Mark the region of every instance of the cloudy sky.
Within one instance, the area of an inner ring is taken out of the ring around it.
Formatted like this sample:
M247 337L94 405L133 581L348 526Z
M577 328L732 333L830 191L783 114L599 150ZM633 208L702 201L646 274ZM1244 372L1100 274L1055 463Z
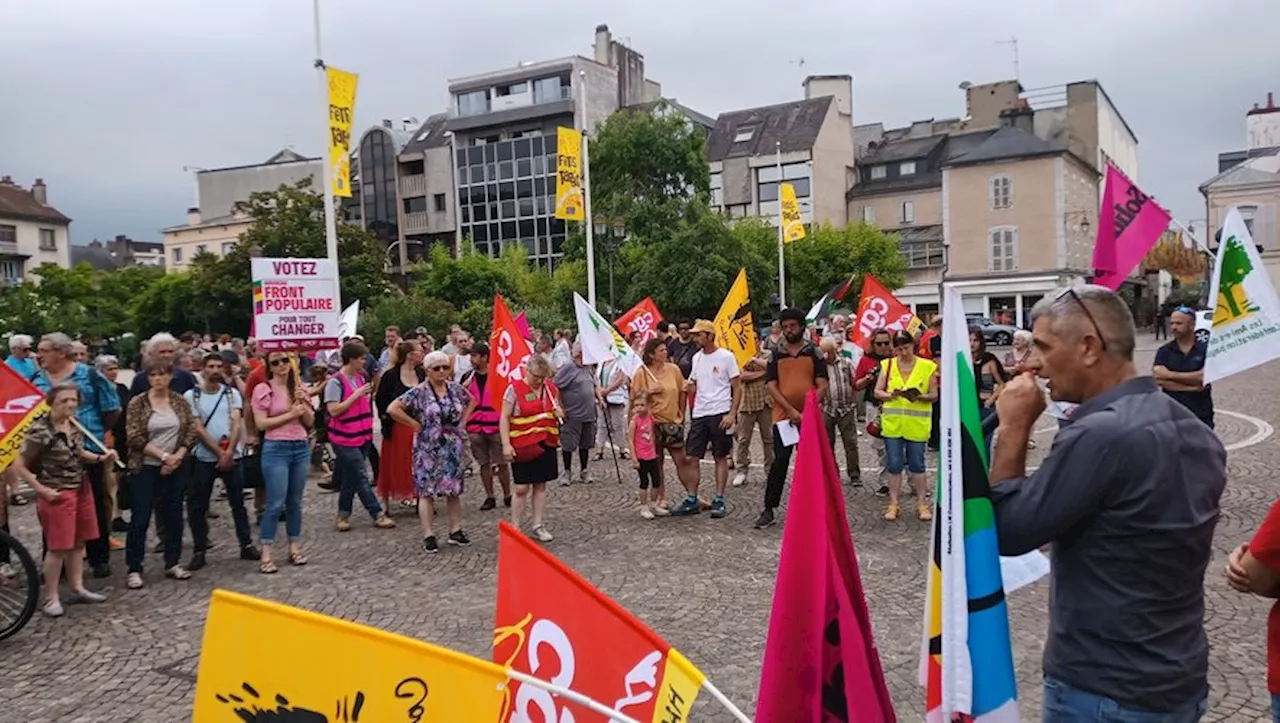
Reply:
M709 115L801 97L801 80L808 73L849 73L855 77L854 120L896 126L920 119L963 115L961 81L986 82L1013 76L1012 50L997 41L1017 36L1023 86L1036 88L1098 78L1140 139L1142 185L1185 220L1204 216L1197 185L1215 173L1217 152L1244 147L1244 112L1271 91L1280 92L1280 43L1251 41L1252 29L1280 27L1280 2L1273 0L1037 0L1003 3L969 0L778 2L774 0L493 0L465 3L429 3L418 0L322 0L324 55L331 64L361 73L356 122L360 129L384 118L423 117L446 107L447 79L539 59L590 53L595 24L602 22L646 56L647 74L661 81L665 94ZM77 243L122 232L140 240L159 240L158 228L181 222L195 194L191 168L259 163L284 146L315 155L322 145L324 109L314 70L311 1L298 0L44 0L0 2L0 90L0 172L27 186L38 176L47 180L51 202L73 219L72 236Z

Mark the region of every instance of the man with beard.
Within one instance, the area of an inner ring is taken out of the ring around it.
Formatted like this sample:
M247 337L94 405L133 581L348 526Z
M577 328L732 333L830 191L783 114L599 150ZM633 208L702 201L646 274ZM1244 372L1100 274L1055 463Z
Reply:
M691 334L691 321L682 318L678 323L677 327L678 333L667 340L667 345L670 362L679 366L684 377L688 379L692 371L693 358L701 348Z
M790 308L782 311L780 318L784 342L773 351L766 372L766 381L773 403L775 460L768 472L763 510L754 525L758 530L775 524L775 511L781 502L785 480L795 445L787 446L783 444L778 429L779 424L788 423L799 427L806 397L809 391L816 390L820 402L826 395L828 379L827 366L824 359L811 342L805 339L805 312L799 309Z

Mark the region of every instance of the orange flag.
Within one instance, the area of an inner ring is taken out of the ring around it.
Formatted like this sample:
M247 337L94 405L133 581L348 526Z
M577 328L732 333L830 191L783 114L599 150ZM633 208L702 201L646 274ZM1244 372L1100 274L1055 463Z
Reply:
M495 663L578 692L644 723L687 720L690 708L705 678L686 658L614 601L506 522L500 525L497 602L493 657ZM608 718L534 687L511 680L498 723L514 720L564 721L566 709L577 723L604 723Z
M495 294L491 336L490 337L490 357L487 384L492 385L491 397L500 410L501 401L510 381L522 378L523 371L522 366L533 351L521 332L501 294Z

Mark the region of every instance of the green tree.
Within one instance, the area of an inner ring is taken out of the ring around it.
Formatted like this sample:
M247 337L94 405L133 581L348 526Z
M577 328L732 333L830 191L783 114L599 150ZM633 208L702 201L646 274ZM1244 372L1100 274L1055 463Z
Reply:
M417 294L399 294L393 293L376 299L367 305L363 304L358 326L363 336L375 346L380 347L383 332L387 326L397 325L408 336L417 326L425 326L432 335L438 339L442 338L450 324L454 323L457 311L453 305L439 298Z
M857 223L841 228L826 224L817 224L810 228L805 238L787 245L786 252L787 294L790 305L806 309L837 283L852 276L857 278L846 300L852 306L860 292L863 275L870 273L891 289L900 288L905 282L906 264L899 251L899 242L896 234L887 234L866 223Z
M248 332L251 315L252 285L250 266L251 250L258 249L265 258L324 258L327 254L321 194L311 190L312 181L308 177L291 186L283 185L273 191L252 193L247 202L239 203L236 209L248 215L252 224L229 253L221 259L206 255L193 259L191 274L197 302L206 311L211 328L243 334ZM341 223L337 225L340 289L344 306L357 299L365 303L380 298L390 290L384 271L385 246L369 232L356 226Z
M131 311L136 324L135 333L144 338L160 331L203 330L207 319L202 315L209 310L201 308L197 300L194 273L176 273L161 276L144 291L132 300Z

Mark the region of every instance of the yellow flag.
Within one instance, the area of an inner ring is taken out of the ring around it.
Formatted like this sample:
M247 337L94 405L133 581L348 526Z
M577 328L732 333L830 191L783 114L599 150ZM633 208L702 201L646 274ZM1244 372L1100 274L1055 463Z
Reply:
M746 271L744 267L740 272L728 293L714 321L717 345L732 351L740 367L757 354L757 336L751 311Z
M498 719L507 677L498 665L442 648L345 621L222 590L214 590L202 645L193 719L197 723L220 723L239 720L394 721L439 720L454 723L492 723Z
M788 183L781 183L780 188L780 199L783 228L783 237L787 243L802 239L807 235L801 217L799 205L793 185Z
M582 149L582 133L574 129L559 127L557 139L558 146L555 218L580 221L585 220L585 214L582 181L581 153Z
M331 192L334 197L351 197L349 153L358 75L327 66L329 114L328 120L330 141L329 152L330 175L332 187Z

